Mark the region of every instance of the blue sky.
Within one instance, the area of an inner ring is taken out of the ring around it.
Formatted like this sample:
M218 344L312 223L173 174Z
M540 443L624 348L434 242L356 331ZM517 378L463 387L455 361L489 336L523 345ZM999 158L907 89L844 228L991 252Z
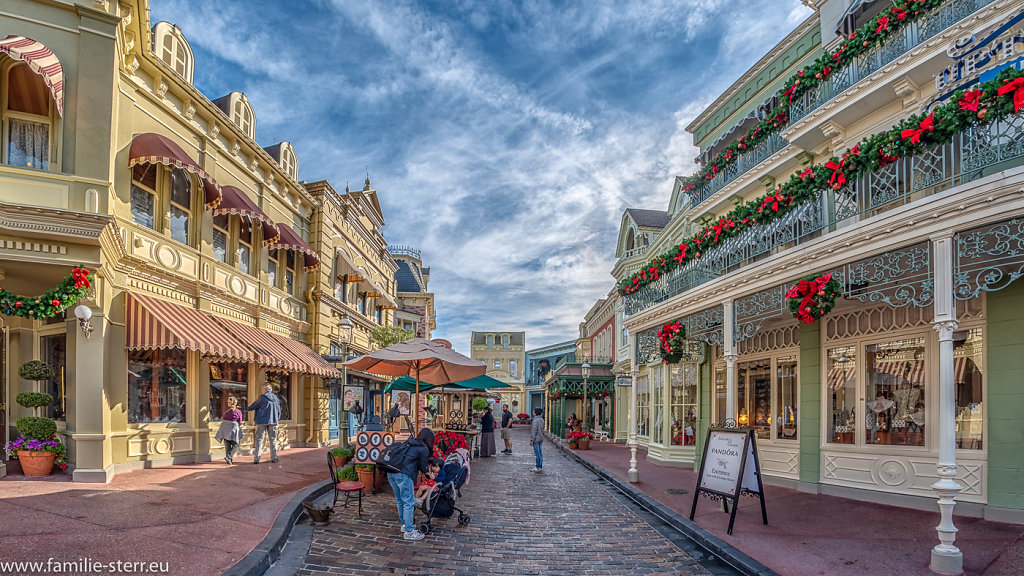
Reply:
M430 290L436 294L437 337L450 339L458 350L468 352L470 331L526 331L528 349L576 338L585 313L613 288L612 268L619 224L626 207L666 210L674 176L692 173L697 152L685 127L746 70L812 12L797 0L580 2L445 0L430 2L327 0L308 2L151 0L152 22L164 20L180 25L196 54L195 85L212 100L237 89L248 96L257 115L256 139L264 147L285 140L294 143L303 180L329 179L336 189L361 188L367 169L382 206L388 243L418 247L431 271Z

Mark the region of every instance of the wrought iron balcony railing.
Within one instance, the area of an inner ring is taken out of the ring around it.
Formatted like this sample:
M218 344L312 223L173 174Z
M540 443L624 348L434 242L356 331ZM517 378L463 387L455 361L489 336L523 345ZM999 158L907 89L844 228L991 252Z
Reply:
M790 109L790 125L794 124L822 105L897 58L995 0L953 0L934 10L935 12L902 28L889 37L886 42L877 46L848 65L833 71L827 80L823 82L794 101Z
M903 158L880 169L851 180L840 190L826 190L815 200L800 205L779 221L750 229L705 252L702 257L670 272L637 291L624 297L624 310L627 315L632 315L700 285L813 239L873 218L886 211L1010 167L1024 165L1024 114L1019 114L1002 121L974 127L955 136L952 141L911 157Z
M704 182L692 192L692 205L696 207L718 191L747 172L753 169L766 159L790 144L777 132L753 148L739 155L736 162L717 174L711 179Z

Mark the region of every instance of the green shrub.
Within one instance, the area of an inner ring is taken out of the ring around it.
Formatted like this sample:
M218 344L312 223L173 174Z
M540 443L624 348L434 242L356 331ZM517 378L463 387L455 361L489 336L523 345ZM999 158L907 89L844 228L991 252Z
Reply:
M38 360L33 360L24 363L19 367L18 372L19 376L23 379L32 381L49 380L55 377L55 370L48 364Z
M341 481L354 481L358 479L358 475L356 471L355 466L350 464L344 467L340 472L339 477Z
M56 433L57 429L55 421L49 418L33 417L22 417L15 423L20 435L28 439L45 440L50 440Z
M328 451L336 458L346 460L351 458L354 453L354 449L348 448L337 447Z
M370 470L372 470L373 466L372 464L357 464L356 466L355 464L355 469Z
M482 411L486 409L489 405L486 399L481 397L477 397L473 399L472 406L474 411Z
M34 408L48 406L53 402L53 398L50 394L35 392L24 392L16 394L16 402L20 405L27 408Z

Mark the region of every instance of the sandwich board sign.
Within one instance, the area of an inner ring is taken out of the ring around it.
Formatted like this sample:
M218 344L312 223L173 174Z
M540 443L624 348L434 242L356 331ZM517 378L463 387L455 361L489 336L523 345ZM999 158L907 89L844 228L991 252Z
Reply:
M693 521L699 496L722 501L728 513L730 500L732 509L727 533L731 535L736 515L740 495L749 494L757 497L760 501L763 523L768 524L762 483L756 448L754 430L746 428L711 427L705 442L697 479L697 487L695 491L689 519Z

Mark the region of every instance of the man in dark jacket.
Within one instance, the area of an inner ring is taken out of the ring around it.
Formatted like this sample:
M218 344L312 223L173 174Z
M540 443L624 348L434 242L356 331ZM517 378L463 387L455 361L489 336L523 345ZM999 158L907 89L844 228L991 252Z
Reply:
M428 428L422 428L416 438L408 439L409 448L400 472L389 472L387 476L395 497L399 518L402 524L403 536L405 540L423 540L424 534L415 529L414 515L415 483L419 474L429 472L428 460L433 453L434 433Z
M265 434L269 434L269 440L272 464L278 462L276 443L278 423L281 415L281 407L278 397L274 394L272 385L268 384L264 386L264 394L255 402L243 410L255 412L254 419L256 426L254 454L253 464L259 464L263 446L263 438Z
M509 410L508 406L504 404L501 422L501 437L504 442L504 447L503 454L512 454L511 443L511 434L512 422L514 417L513 413Z

